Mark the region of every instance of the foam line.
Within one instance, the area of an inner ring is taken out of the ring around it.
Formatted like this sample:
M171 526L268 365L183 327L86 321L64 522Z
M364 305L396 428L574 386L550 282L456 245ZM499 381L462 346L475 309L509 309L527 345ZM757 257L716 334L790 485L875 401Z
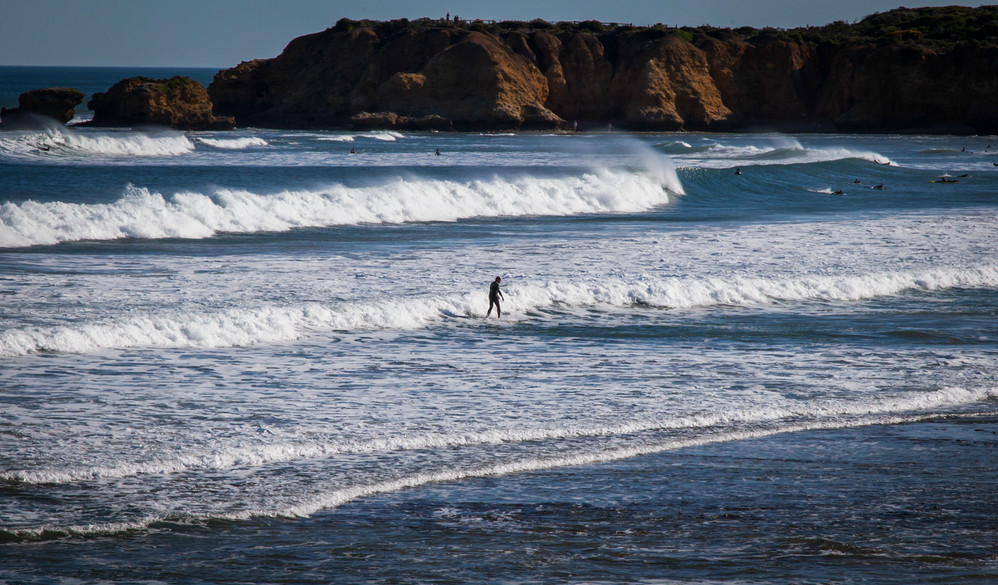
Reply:
M453 468L432 472L414 474L372 483L352 486L317 495L308 500L291 503L274 508L215 514L169 514L161 516L148 516L144 519L128 522L91 524L74 526L50 526L10 530L0 529L0 541L24 541L47 540L58 538L106 536L146 530L153 524L167 521L204 522L215 520L241 521L257 517L305 518L323 511L334 509L359 499L436 483L451 482L474 478L495 477L576 466L594 465L671 451L722 443L757 439L788 433L865 427L866 426L914 423L939 418L939 414L915 414L911 415L886 415L870 418L842 421L820 420L759 429L720 432L682 439L670 439L567 456L503 461L467 469Z
M912 416L886 416L875 420L841 421L820 421L803 423L774 428L726 432L685 439L669 439L664 441L567 456L548 458L537 458L492 464L470 469L448 469L443 471L411 475L376 483L350 487L324 494L310 501L273 511L257 511L254 516L305 518L326 510L335 509L358 499L436 483L451 482L475 478L503 476L568 467L599 464L659 453L707 445L763 438L776 435L799 432L918 422L938 418L938 415L916 415Z
M14 483L37 484L61 484L100 479L121 478L145 474L168 474L202 470L216 470L237 467L256 467L344 454L384 453L391 452L599 437L623 436L653 431L725 428L777 423L805 419L841 420L845 418L892 415L936 410L977 403L998 397L998 390L985 388L971 389L948 387L932 391L880 397L864 402L832 400L816 404L791 404L781 407L743 409L672 418L655 417L612 424L588 424L549 428L499 428L475 432L437 433L356 441L295 442L213 449L188 453L181 456L118 464L114 466L1 471L0 480Z
M314 303L299 306L242 308L218 312L179 312L136 316L131 318L59 327L27 327L0 331L0 357L21 356L40 351L90 353L112 348L161 347L175 348L192 347L207 348L234 347L296 340L313 331L413 330L438 325L455 316L485 316L480 293L468 292L434 297L393 297L371 302L330 305ZM958 269L946 268L913 272L898 272L776 279L738 277L701 279L668 278L633 281L621 279L520 284L507 290L507 313L524 316L527 312L561 305L584 307L607 305L624 308L640 306L680 309L716 306L762 306L782 302L852 302L899 294L908 290L931 291L959 288L998 288L998 264Z

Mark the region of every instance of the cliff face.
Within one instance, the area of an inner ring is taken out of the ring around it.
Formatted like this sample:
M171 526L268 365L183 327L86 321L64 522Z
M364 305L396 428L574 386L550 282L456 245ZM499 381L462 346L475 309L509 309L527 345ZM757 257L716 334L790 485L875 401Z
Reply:
M442 120L460 127L517 127L525 125L551 127L561 120L544 105L548 96L548 82L537 68L493 35L453 28L411 29L390 39L382 39L369 28L337 33L331 30L297 39L276 59L247 62L218 74L209 89L217 112L234 115L240 125L272 125L288 127L334 126L350 122L377 121L390 125L401 118L411 125Z
M998 128L998 50L974 51L963 49L941 55L930 49L883 47L868 50L844 50L835 55L827 74L827 85L832 91L825 92L817 105L820 115L833 119L838 127L844 130L861 130L869 128L896 130L939 127L993 134Z
M387 23L367 27L342 20L335 28L296 39L275 59L251 61L218 73L209 89L217 113L233 115L239 125L294 127L328 127L344 125L506 129L569 127L573 121L648 130L725 129L767 124L802 130L815 128L860 131L935 130L998 132L998 49L961 46L949 51L875 44L795 42L783 39L695 38L662 28L603 31L558 31L528 27L502 31L461 27L446 23Z

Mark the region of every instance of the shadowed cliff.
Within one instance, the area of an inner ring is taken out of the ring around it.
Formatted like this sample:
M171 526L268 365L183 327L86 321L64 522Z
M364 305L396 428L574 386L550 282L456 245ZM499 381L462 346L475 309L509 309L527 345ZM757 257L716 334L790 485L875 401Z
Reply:
M758 127L803 131L818 130L998 133L998 7L900 9L871 16L856 24L838 23L792 30L643 27L584 23L408 21L377 22L341 20L331 29L294 39L277 58L245 62L218 73L208 89L217 114L234 116L238 125L294 128L352 126L430 129L517 129L613 126L643 130L710 130Z

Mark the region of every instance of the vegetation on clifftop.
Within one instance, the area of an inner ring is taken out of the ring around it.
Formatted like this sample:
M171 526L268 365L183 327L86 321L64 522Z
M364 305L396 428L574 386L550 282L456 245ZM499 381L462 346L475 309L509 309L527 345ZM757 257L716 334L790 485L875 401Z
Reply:
M587 32L602 36L611 36L618 33L643 31L650 33L669 34L695 42L708 37L724 40L740 40L754 44L769 40L781 40L815 45L830 44L896 45L928 48L942 53L963 45L975 48L998 47L998 6L969 7L949 6L948 7L900 8L870 15L855 23L839 21L820 26L811 26L789 29L740 27L734 29L709 26L691 27L676 27L660 24L648 26L590 21L553 23L538 19L528 22L521 21L443 20L424 18L412 21L405 19L382 21L341 19L332 30L342 32L362 28L372 29L382 38L388 38L416 27L447 26L490 33L499 36L509 33L542 30L558 35Z

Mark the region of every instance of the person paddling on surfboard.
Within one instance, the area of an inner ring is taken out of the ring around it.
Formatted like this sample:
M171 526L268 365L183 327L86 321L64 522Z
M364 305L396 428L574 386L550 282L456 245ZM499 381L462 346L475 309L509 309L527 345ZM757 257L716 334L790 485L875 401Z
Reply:
M489 294L489 308L485 318L488 318L492 312L493 306L496 308L497 318L501 318L501 312L500 299L505 300L500 289L501 277L497 276L494 282L491 282Z

